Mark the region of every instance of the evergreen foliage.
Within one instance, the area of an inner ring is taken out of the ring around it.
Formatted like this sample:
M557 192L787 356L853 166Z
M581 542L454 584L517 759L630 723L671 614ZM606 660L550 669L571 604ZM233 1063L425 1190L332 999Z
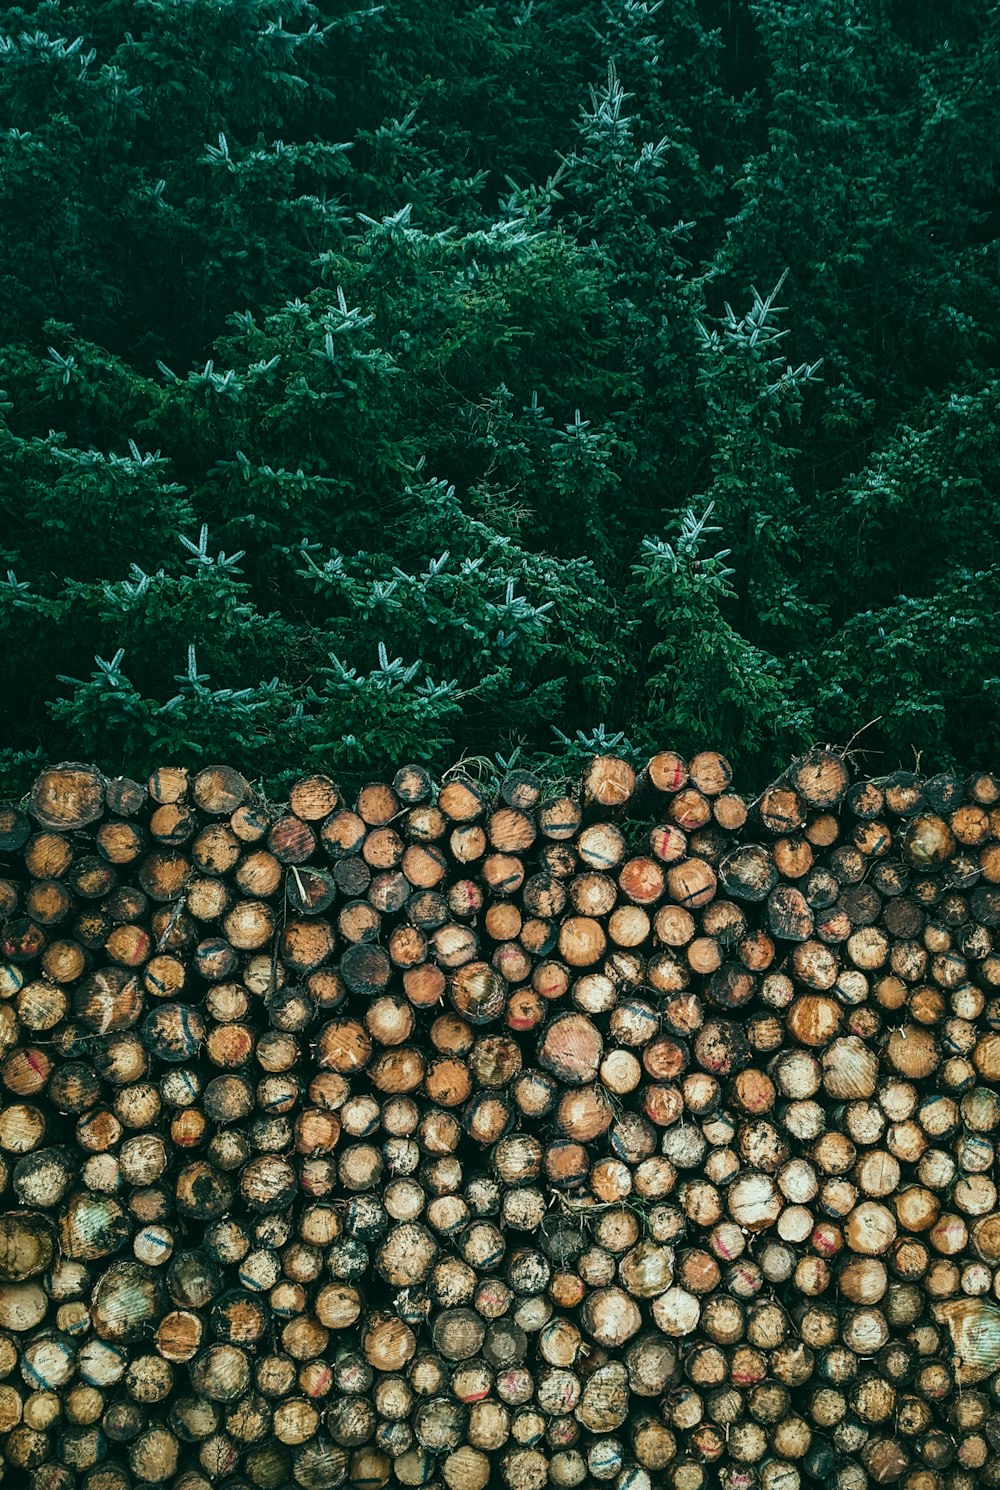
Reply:
M30 778L40 755L139 771L154 760L222 758L270 784L312 762L348 774L408 758L440 764L458 753L564 757L567 741L719 748L760 777L810 742L863 736L878 761L971 766L1000 747L1000 370L1000 219L995 176L1000 124L1000 9L981 0L380 0L33 0L0 10L0 626L3 642L2 769L8 791Z

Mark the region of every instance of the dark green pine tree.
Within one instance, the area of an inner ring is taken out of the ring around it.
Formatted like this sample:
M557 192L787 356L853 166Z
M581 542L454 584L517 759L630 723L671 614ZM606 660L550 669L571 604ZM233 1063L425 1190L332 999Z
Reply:
M874 719L865 742L884 759L973 765L1000 747L997 374L1000 238L992 141L999 137L1000 17L985 0L927 6L852 0L527 0L322 4L302 0L44 1L0 10L0 611L5 676L0 763L7 791L20 791L39 758L84 758L136 772L167 758L230 760L271 785L311 761L348 774L398 760L520 753L553 770L596 741L636 751L711 743L760 775L812 740L845 740Z

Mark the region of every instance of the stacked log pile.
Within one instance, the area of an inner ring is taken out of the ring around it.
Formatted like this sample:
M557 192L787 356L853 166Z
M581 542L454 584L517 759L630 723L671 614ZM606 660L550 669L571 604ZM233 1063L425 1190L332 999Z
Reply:
M709 1490L864 1489L967 1490L1000 1485L1000 1226L995 1135L1000 1127L1000 777L853 780L842 753L815 749L752 802L737 793L721 755L658 753L639 774L618 758L594 759L576 790L552 795L530 771L512 771L490 790L456 769L439 784L413 765L345 800L332 779L307 775L274 807L232 769L160 769L144 784L74 765L43 770L28 800L0 808L0 1438L5 1484L39 1490L326 1490L404 1486L436 1490Z

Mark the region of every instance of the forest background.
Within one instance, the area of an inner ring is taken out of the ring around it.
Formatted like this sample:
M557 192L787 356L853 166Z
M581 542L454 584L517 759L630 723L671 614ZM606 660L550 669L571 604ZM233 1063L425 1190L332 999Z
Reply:
M439 768L463 755L557 768L613 740L619 753L713 745L761 783L810 742L858 740L869 768L995 765L1000 744L1000 374L1000 198L1000 8L983 0L387 0L361 5L280 0L32 0L0 11L0 735L3 787L18 792L46 760L76 758L136 774L168 759L228 761L272 789L308 765L358 777L412 758Z

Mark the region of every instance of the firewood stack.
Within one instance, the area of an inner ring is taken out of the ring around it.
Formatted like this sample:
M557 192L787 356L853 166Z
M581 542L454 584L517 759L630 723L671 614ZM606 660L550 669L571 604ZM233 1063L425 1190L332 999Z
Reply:
M236 770L162 768L144 785L73 764L42 771L28 801L0 808L0 1441L6 1485L41 1490L325 1490L403 1486L437 1490L792 1490L822 1482L831 1489L973 1490L1000 1485L1000 1208L994 1135L1000 1127L1000 777L852 780L842 753L815 749L752 802L737 794L721 755L658 753L638 775L622 759L594 759L577 790L552 795L530 771L512 771L491 791L456 769L438 785L414 765L346 800L326 775L299 779L282 808L260 799Z

